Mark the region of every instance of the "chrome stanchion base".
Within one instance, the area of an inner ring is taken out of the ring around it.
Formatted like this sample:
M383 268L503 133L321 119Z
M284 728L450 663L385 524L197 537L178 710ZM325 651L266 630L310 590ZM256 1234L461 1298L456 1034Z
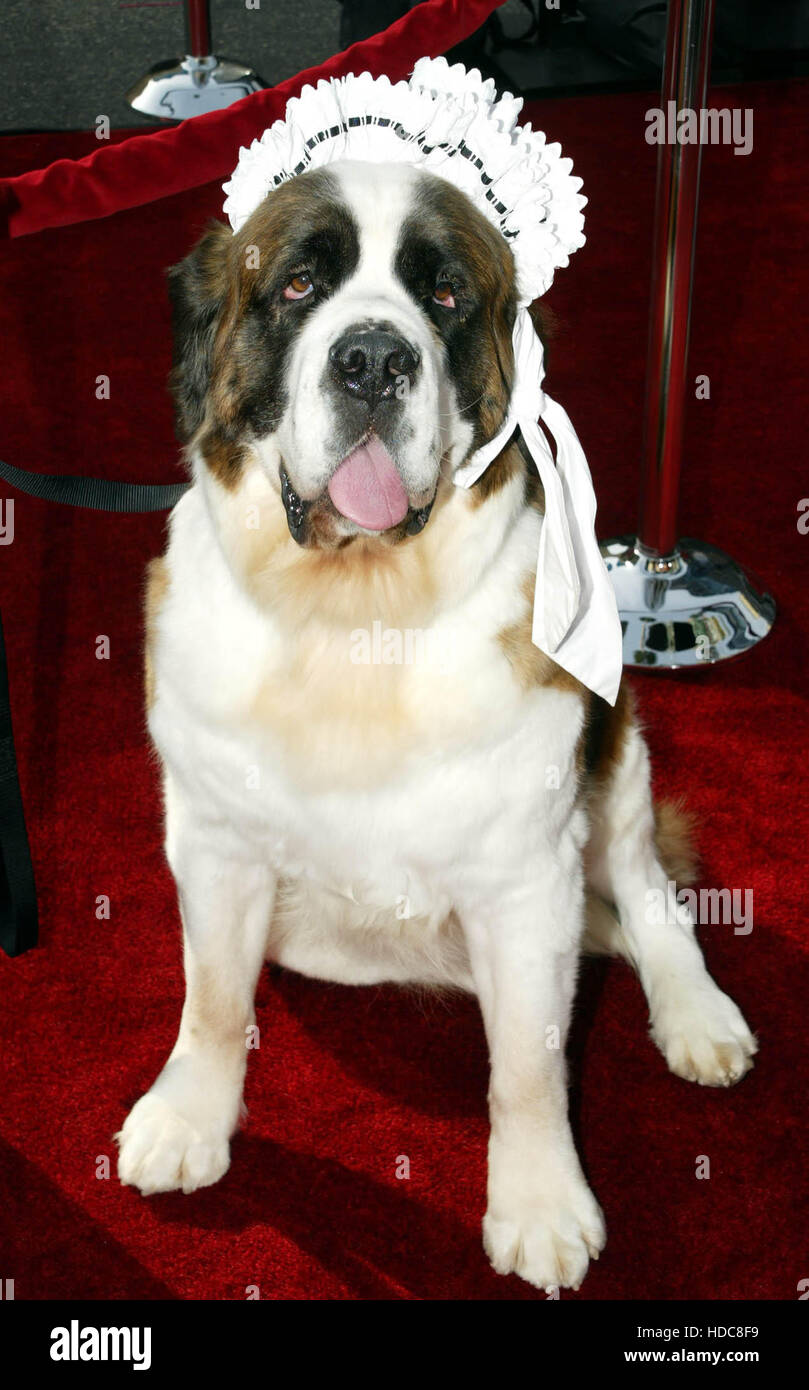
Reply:
M627 667L673 669L704 666L742 654L763 639L773 626L776 608L772 597L758 587L734 560L712 544L682 538L672 556L660 557L643 552L636 537L624 537L603 542L600 546L616 595L623 633L623 662Z
M156 65L127 92L126 99L131 106L141 113L164 120L181 121L197 115L225 108L253 92L263 89L265 85L251 68L235 61L212 55L208 57L174 59Z

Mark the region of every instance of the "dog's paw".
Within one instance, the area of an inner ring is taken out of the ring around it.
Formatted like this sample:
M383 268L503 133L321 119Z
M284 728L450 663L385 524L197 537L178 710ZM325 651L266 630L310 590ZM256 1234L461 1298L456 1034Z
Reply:
M214 1183L224 1175L230 1164L229 1134L216 1124L189 1120L172 1104L152 1090L141 1097L129 1114L121 1131L114 1137L119 1145L118 1175L122 1184L137 1187L143 1195L181 1189L185 1194Z
M566 1287L578 1290L587 1272L590 1259L597 1259L606 1242L606 1230L601 1210L583 1178L573 1179L554 1197L540 1193L527 1200L491 1203L483 1221L483 1240L484 1248L496 1272L502 1274L515 1273L532 1285L546 1291Z
M667 996L652 1015L652 1036L663 1054L671 1071L687 1080L710 1086L730 1086L739 1081L751 1068L758 1044L735 1003L709 979L706 983Z

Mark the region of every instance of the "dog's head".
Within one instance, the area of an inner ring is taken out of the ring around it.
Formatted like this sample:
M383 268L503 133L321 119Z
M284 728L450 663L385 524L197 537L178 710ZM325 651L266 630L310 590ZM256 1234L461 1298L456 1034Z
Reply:
M175 361L172 377L180 435L227 490L237 488L249 460L257 461L283 502L291 535L302 546L333 550L360 536L396 543L424 529L440 485L471 452L496 434L505 416L513 375L511 336L516 310L514 260L506 242L465 196L446 181L410 167L346 162L300 175L270 193L235 236L224 224L213 224L193 253L169 273L175 324Z

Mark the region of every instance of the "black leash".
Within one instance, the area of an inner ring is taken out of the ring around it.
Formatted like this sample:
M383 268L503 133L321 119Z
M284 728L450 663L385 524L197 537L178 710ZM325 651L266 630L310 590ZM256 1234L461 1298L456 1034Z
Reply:
M26 827L12 727L6 652L0 616L0 947L9 956L17 956L36 945L38 938L38 916L35 882ZM145 513L173 508L190 484L140 484L70 475L46 475L15 467L0 460L0 480L33 497L62 504L118 513Z
M68 505L120 513L145 513L172 508L190 485L186 483L168 484L140 484L72 475L57 475L41 474L15 467L0 460L0 479L29 495L45 500Z

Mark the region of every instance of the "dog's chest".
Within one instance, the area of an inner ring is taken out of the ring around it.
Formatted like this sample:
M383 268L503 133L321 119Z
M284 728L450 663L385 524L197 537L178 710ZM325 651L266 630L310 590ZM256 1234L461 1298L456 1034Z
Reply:
M395 628L371 617L355 629L311 622L295 633L279 628L240 594L199 525L181 527L176 521L169 557L171 579L152 650L156 695L149 719L152 736L193 817L220 830L230 852L272 859L279 871L309 877L367 903L420 900L445 872L489 855L494 862L528 852L538 820L561 813L581 715L577 701L559 692L521 689L497 636L520 611L521 596L508 566L501 581L482 588L473 605L452 609L423 630Z
M521 699L503 663L494 662L474 633L447 630L438 634L432 654L408 652L389 637L386 644L323 637L290 647L246 641L234 627L218 648L195 646L162 685L150 720L153 736L167 764L193 792L196 813L228 825L228 834L288 876L307 877L364 906L395 908L404 903L408 913L429 915L434 909L436 888L449 870L486 852L496 857L514 853L547 797L548 768L560 759L559 697L548 696L547 720L539 720L536 701ZM182 697L193 687L203 708L191 708Z

